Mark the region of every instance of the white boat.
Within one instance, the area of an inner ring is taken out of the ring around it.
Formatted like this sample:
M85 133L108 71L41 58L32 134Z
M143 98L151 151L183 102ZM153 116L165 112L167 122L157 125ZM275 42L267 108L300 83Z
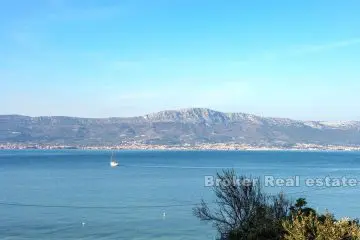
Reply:
M119 163L115 161L111 161L110 164L111 167L116 167L120 164Z
M112 154L110 164L111 167L116 167L120 164L118 162L113 159L113 152Z

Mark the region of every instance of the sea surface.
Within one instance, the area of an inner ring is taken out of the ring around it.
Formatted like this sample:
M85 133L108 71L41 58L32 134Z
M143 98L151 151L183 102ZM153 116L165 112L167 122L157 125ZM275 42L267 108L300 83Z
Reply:
M360 186L346 187L309 187L304 184L306 178L338 178L343 177L360 179L360 153L352 152L300 152L284 151L280 152L216 151L119 151L114 153L121 166L112 169L109 165L111 151L91 151L69 150L54 151L26 150L2 150L0 154L0 239L60 239L107 239L148 240L153 239L180 240L199 240L214 239L216 233L211 225L203 223L193 216L192 209L202 198L208 201L214 200L211 188L205 186L205 176L213 176L223 169L234 168L238 174L242 174L263 179L267 176L282 178L300 177L300 186L276 187L264 186L264 190L272 194L282 190L292 199L304 196L310 205L319 211L329 210L339 216L360 217Z

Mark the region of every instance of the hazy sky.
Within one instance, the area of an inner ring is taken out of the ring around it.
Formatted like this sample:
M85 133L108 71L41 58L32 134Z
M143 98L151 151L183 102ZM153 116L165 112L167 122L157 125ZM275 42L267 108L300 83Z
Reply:
M206 107L222 111L252 113L267 116L289 117L297 119L338 120L360 120L360 0L224 0L130 0L124 1L116 0L1 0L0 5L0 114L51 115L64 115L94 117L121 116L132 116L161 110L194 107Z

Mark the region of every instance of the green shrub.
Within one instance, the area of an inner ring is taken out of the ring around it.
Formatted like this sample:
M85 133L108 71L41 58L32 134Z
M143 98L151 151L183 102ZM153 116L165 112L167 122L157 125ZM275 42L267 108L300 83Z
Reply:
M283 227L285 231L284 238L286 240L353 240L360 239L360 228L357 222L349 219L345 218L337 222L332 215L328 213L319 217L313 212L306 214L302 212L298 212L297 214L293 215L290 219L283 221Z
M213 189L216 199L211 209L209 204L202 200L201 204L193 209L194 215L203 221L212 223L218 231L221 240L360 240L360 229L358 221L352 220L347 218L337 221L332 214L328 213L319 216L314 209L307 207L307 201L303 198L298 198L294 205L290 205L290 202L282 193L275 196L270 196L263 192L259 181L251 181L250 184L222 184L214 186ZM234 170L225 170L221 174L217 173L217 177L222 182L232 182L236 176ZM243 176L237 177L242 182L250 178Z

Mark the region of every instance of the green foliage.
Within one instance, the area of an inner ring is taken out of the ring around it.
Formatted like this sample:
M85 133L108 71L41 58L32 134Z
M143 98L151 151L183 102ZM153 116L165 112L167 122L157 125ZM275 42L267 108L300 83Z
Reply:
M252 181L247 184L222 184L214 186L213 190L216 196L215 206L211 210L208 204L202 201L201 204L193 209L194 215L204 222L211 222L218 231L221 240L360 240L360 226L358 220L351 220L347 218L337 221L332 214L328 213L319 216L314 209L307 207L307 203L305 198L298 198L293 206L282 193L275 196L270 196L264 193L260 185L260 181ZM223 183L225 182L232 183L236 176L234 170L226 170L216 176ZM240 182L246 182L249 178L243 176L239 176Z
M307 202L305 198L300 198L298 199L297 199L294 205L290 207L291 216L292 215L294 215L299 213L299 212L307 216L311 214L316 214L316 211L314 209L307 207L306 208Z
M299 212L295 215L293 215L291 219L283 221L283 225L285 232L284 236L284 240L355 240L360 239L360 228L357 222L349 219L345 218L337 222L332 215L328 213L319 217L315 213L311 212L309 214L301 212Z

